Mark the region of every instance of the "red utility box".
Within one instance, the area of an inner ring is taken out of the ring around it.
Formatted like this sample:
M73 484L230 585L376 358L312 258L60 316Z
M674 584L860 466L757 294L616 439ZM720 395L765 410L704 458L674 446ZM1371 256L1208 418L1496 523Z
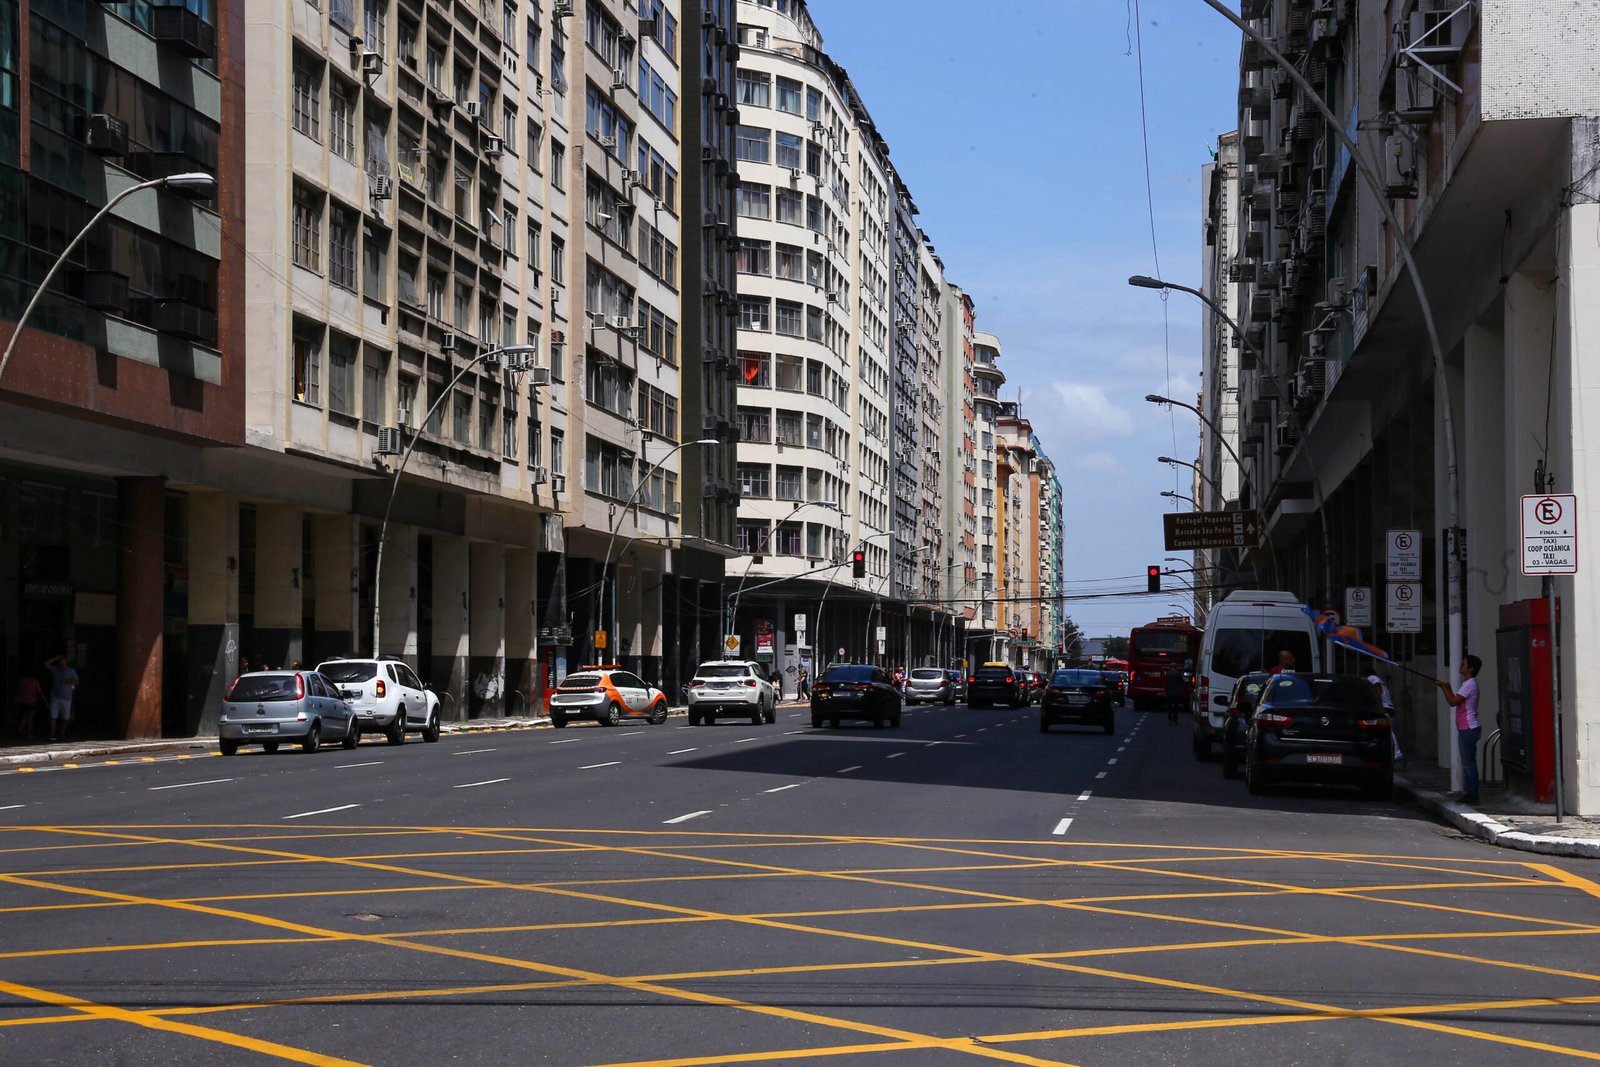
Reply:
M1535 598L1501 605L1496 639L1502 762L1507 767L1508 779L1519 779L1525 790L1530 784L1535 801L1549 803L1555 801L1554 706L1551 671L1553 646L1549 599ZM1559 604L1557 600L1557 620L1559 624Z

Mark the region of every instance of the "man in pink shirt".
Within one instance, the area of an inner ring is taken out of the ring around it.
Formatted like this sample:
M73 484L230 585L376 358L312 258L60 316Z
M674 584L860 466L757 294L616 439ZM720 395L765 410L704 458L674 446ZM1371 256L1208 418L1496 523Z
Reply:
M1464 679L1458 689L1453 691L1449 681L1435 680L1447 701L1455 710L1455 721L1462 772L1463 800L1468 803L1477 803L1479 799L1477 745L1481 732L1481 725L1478 716L1479 692L1477 678L1481 665L1481 659L1474 655L1466 655L1461 664L1459 672Z

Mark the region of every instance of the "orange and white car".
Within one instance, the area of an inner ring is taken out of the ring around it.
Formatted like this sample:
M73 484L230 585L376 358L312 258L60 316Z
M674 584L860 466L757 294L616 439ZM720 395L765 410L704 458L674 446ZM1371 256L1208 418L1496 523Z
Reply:
M604 726L616 726L628 719L643 719L654 725L665 723L668 713L667 695L617 664L583 666L562 680L551 697L550 714L552 727L563 728L572 720L582 719L593 720Z

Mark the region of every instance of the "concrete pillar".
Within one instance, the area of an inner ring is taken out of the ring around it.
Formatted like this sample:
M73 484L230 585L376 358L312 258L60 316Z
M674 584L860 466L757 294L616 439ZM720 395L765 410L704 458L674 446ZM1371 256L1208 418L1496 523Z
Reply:
M387 532L381 580L380 621L380 647L377 653L410 659L418 654L418 534L415 527L391 523ZM371 653L370 618L357 627L357 646L365 653ZM417 664L419 672L432 672L433 664ZM423 680L430 683L434 679L424 676Z
M256 507L256 558L254 604L255 653L260 653L273 666L283 668L303 659L303 575L303 522L301 509L292 505L262 503Z
M463 537L444 534L432 535L432 663L428 665L431 683L441 695L446 717L461 721L467 717L470 675L469 670L470 566L469 542Z
M306 639L306 661L311 664L338 655L365 654L372 651L365 646L369 640L357 631L357 608L356 522L350 515L318 514L313 516L311 525L315 631Z
M1504 297L1503 358L1503 433L1496 443L1504 469L1506 499L1504 539L1509 553L1502 561L1508 587L1506 601L1540 596L1542 589L1540 578L1521 576L1519 495L1535 492L1533 474L1550 434L1546 419L1555 417L1549 390L1557 303L1555 280L1548 275L1519 272L1508 281ZM1549 461L1555 473L1563 478L1571 473L1568 458L1553 450Z
M165 487L163 477L118 478L118 541L116 623L116 724L123 738L159 737L163 727L163 608Z
M1434 530L1424 530L1424 537L1431 535L1436 539L1437 557L1442 561L1444 549L1442 530L1451 521L1446 437L1445 404L1448 399L1456 433L1455 442L1461 499L1466 498L1466 447L1461 435L1464 422L1464 376L1460 361L1448 360L1443 372L1447 377L1448 393L1443 392L1438 381L1434 384L1433 399L1436 446L1434 450ZM1450 624L1451 609L1447 567L1440 561L1433 577L1437 615L1436 628L1441 677L1455 678L1458 664L1449 662L1451 629ZM1433 702L1438 729L1437 759L1439 763L1452 769L1452 789L1459 790L1461 786L1456 747L1453 710L1444 700L1435 698Z
M224 692L240 670L239 627L239 499L231 493L198 490L188 493L188 671L186 733L213 733Z
M536 557L532 550L508 547L505 551L504 576L505 675L508 715L530 715L534 696L533 673L536 656L536 612L537 608Z
M1507 501L1514 500L1515 486L1508 487L1505 453L1512 426L1506 422L1504 338L1498 326L1475 326L1467 330L1464 343L1463 394L1458 407L1468 431L1462 434L1462 523L1467 532L1468 566L1463 576L1467 602L1465 651L1482 658L1479 711L1485 740L1498 725L1499 690L1495 646L1498 610L1508 590L1507 569L1520 569L1507 544L1507 514L1517 509Z
M467 711L469 718L500 716L504 714L506 685L505 655L506 641L505 557L503 547L494 542L472 542L469 547L470 575L469 618L469 666L471 685Z

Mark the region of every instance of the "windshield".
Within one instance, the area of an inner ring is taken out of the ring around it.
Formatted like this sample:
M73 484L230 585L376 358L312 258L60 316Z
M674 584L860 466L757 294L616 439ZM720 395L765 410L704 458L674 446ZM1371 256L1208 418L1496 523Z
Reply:
M365 682L375 677L377 666L374 661L335 661L321 664L317 671L333 682Z
M1317 676L1298 674L1281 674L1273 676L1261 698L1262 705L1283 706L1306 705L1319 706L1340 705L1381 711L1381 705L1373 687L1362 678L1354 676Z
M701 667L697 673L700 678L747 678L750 674L749 668L738 665L707 665Z
M1216 631L1212 646L1210 673L1227 678L1236 678L1253 671L1261 671L1277 665L1280 651L1290 651L1299 666L1309 667L1313 664L1310 634L1304 630L1281 630L1250 628L1229 628Z
M1131 642L1133 656L1181 655L1187 653L1190 646L1191 631L1163 630L1145 630L1134 634Z
M830 668L823 676L821 681L829 683L865 683L873 680L874 667L865 665L855 665L851 666L842 666Z
M598 687L602 684L602 677L596 673L568 675L559 685L558 689L588 689Z
M1065 669L1056 671L1051 678L1050 684L1055 687L1080 686L1088 685L1099 686L1105 682L1101 672L1081 669Z
M229 693L227 699L234 702L250 701L297 700L297 690L296 675L274 675L245 675L236 680Z

